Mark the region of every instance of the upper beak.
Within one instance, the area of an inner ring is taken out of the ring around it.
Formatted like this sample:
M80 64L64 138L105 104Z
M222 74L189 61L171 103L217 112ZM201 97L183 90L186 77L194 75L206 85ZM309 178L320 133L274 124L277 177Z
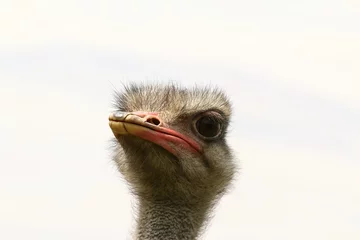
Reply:
M109 124L111 129L116 137L120 135L125 135L129 134L149 141L159 145L170 152L176 155L182 151L187 150L196 153L200 153L202 149L200 145L195 141L189 137L182 134L176 131L166 127L163 121L159 118L157 113L147 112L125 112L117 111L110 114L109 119Z

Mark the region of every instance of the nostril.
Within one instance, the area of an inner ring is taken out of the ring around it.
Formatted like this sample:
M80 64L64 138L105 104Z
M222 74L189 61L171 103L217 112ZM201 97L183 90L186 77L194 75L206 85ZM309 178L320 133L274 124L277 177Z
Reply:
M147 122L157 126L160 125L160 120L156 118L150 117L152 118L149 118L145 121Z

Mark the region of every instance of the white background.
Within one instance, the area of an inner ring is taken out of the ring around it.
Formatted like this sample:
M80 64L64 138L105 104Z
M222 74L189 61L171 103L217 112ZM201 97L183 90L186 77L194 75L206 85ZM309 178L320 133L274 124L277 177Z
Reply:
M113 89L121 89L124 82L161 82L174 81L186 86L211 84L223 88L233 101L234 113L229 140L236 153L241 170L230 194L223 198L203 239L261 239L356 240L360 239L360 34L360 2L356 0L328 1L317 0L293 1L272 0L235 1L28 1L0 1L0 239L8 240L19 239L125 239L133 227L131 198L124 183L110 158L109 141L112 136L106 120L111 107Z

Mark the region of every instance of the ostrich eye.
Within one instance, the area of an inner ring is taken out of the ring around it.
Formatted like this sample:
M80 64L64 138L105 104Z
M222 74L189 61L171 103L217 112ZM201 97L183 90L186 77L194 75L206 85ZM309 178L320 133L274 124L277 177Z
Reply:
M214 138L218 136L220 134L221 130L221 126L219 122L215 117L211 116L202 116L197 120L195 124L196 130L200 135L206 138Z

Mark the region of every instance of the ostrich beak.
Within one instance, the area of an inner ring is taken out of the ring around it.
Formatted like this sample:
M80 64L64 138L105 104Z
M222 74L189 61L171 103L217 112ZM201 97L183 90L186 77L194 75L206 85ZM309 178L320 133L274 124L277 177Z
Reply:
M182 134L176 131L166 127L162 120L159 118L157 113L147 112L125 112L117 111L109 115L109 125L115 137L122 135L132 135L154 143L162 147L175 155L177 155L186 150L192 153L200 154L202 150L201 146L195 141L189 137Z

